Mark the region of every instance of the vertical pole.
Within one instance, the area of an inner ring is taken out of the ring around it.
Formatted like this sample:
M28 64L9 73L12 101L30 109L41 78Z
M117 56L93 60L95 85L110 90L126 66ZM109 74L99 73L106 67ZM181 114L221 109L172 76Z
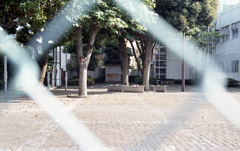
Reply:
M47 72L47 88L49 91L50 87L50 72Z
M182 50L183 48L182 52L183 50L182 61L182 92L185 92L185 65L184 61L185 49L185 34L183 31L183 46Z
M65 91L67 91L68 80L68 76L66 75L68 75L66 70L65 75Z
M207 54L207 66L206 67L210 66L209 65L209 58L210 56L209 55L209 50L210 52L209 48L210 50L209 45L210 40L209 39L209 35L208 37L208 41ZM209 25L208 27L208 35L209 33Z
M65 91L67 91L68 80L67 82L68 79L67 68L67 52L65 52Z
M4 92L7 92L7 80L8 76L7 71L7 56L4 56Z

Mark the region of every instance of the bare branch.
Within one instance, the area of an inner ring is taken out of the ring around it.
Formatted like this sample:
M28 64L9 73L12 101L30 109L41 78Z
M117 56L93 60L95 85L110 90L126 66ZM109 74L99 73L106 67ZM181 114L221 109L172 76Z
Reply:
M133 42L131 41L129 41L131 45L133 51L134 57L136 61L138 66L138 71L139 69L142 75L143 73L143 71L141 67L138 59L136 55L136 51L133 45Z

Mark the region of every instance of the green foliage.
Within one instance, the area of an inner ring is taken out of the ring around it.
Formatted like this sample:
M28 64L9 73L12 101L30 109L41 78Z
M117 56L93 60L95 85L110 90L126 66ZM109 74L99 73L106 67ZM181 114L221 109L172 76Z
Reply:
M236 80L231 78L228 78L227 81L227 86L230 87L237 87L239 83L240 82Z
M67 65L66 63L67 70L69 70L71 72L79 70L78 69L78 67L77 60L73 59L69 59L68 61L67 59Z
M73 80L68 80L68 85L71 86L75 86L79 85L79 79L75 79Z
M150 77L149 82L152 86L153 85L157 84L157 79L154 77ZM135 79L135 83L138 84L143 84L143 77L136 77Z
M121 63L120 58L120 54L118 46L118 43L116 42L109 42L111 43L107 43L103 48L103 51L106 53L107 57L105 60L105 64L119 64Z
M143 84L143 77L136 77L135 79L135 83L138 84Z
M203 25L207 26L215 19L217 14L218 0L203 0L205 1L199 0L183 0L185 1L173 0L169 1L165 0L156 0L156 7L155 9L157 13L176 28L181 31L185 32L189 29L191 29L198 26L203 26Z
M48 56L48 61L47 72L52 72L53 68L54 60L52 56Z
M196 45L199 50L207 52L206 51L209 49L210 54L215 48L215 44L218 43L221 37L219 34L219 31L216 31L211 28L212 26L209 27L211 29L208 32L208 27L205 26L203 26L199 28L197 27L193 29L188 32L189 37L191 38Z
M135 80L137 77L141 77L137 75L130 75L129 78L129 83L136 83Z
M99 52L97 51L99 50L93 50L92 54L91 59L88 66L88 70L92 71L96 70L94 69L97 68L98 64L98 60L97 56Z
M202 79L189 79L191 80L187 79L185 81L186 86L187 85L201 85L202 81ZM174 81L174 84L182 84L182 80L180 79L164 79L161 81Z
M97 65L97 68L103 68L104 66L104 61L100 61Z
M66 53L71 53L76 54L76 40L70 40L72 41L67 41L64 45L63 52Z
M71 86L75 86L79 85L79 79L77 78L73 80L68 80L68 85ZM95 84L95 80L89 76L87 78L87 85L91 85Z
M0 90L4 88L4 81L1 81L0 79Z
M87 85L91 85L95 84L95 81L92 77L88 76L87 79Z
M95 83L104 83L105 81L105 76L101 76L95 79Z
M97 56L98 54L98 50L96 50L94 49L91 56L91 59L88 66L88 70L93 71L94 71L97 66L98 66L98 60ZM67 43L66 41L63 51L69 53L76 54L76 41L68 41ZM86 54L86 47L85 46L83 50L85 51L82 53ZM70 72L72 69L73 68L69 66L69 69L71 69ZM76 60L72 60L75 61L76 63Z
M154 77L150 77L149 82L151 85L156 85L157 83L157 79Z

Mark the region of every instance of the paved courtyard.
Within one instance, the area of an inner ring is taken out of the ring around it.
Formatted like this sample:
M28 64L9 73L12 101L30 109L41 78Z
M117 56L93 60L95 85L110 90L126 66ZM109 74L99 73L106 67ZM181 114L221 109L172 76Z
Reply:
M112 151L131 150L154 151L158 150L167 151L173 151L177 150L182 151L204 150L209 151L240 151L240 130L233 125L218 111L207 101L201 92L196 92L199 88L191 86L187 87L184 93L180 92L182 86L167 86L168 93L155 93L151 92L143 93L108 93L106 89L107 85L95 85L89 87L88 91L89 95L87 98L67 98L67 94L77 93L77 87L70 87L67 92L63 88L51 90L64 105L70 109L87 128L91 131ZM27 151L40 150L52 150L73 151L82 149L74 143L54 122L36 103L23 94L20 94L16 92L8 93L7 98L2 91L0 94L0 150L10 150L14 151L21 150ZM233 96L240 100L240 89L228 89Z

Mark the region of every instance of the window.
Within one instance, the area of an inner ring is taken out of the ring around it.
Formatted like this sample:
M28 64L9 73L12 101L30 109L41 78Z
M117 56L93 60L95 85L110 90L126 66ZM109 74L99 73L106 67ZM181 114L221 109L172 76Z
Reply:
M235 60L233 61L232 62L232 72L234 73L238 73L239 71L239 60Z
M221 31L222 37L222 42L228 41L229 39L229 26L226 26L222 28L222 33Z
M167 58L167 53L166 53L167 51L165 46L161 46L157 45L156 47L155 56L155 69L154 74L157 79L166 79L166 68L167 60L166 62Z
M238 37L238 36L239 22L235 23L231 25L232 33L232 37L234 38Z

